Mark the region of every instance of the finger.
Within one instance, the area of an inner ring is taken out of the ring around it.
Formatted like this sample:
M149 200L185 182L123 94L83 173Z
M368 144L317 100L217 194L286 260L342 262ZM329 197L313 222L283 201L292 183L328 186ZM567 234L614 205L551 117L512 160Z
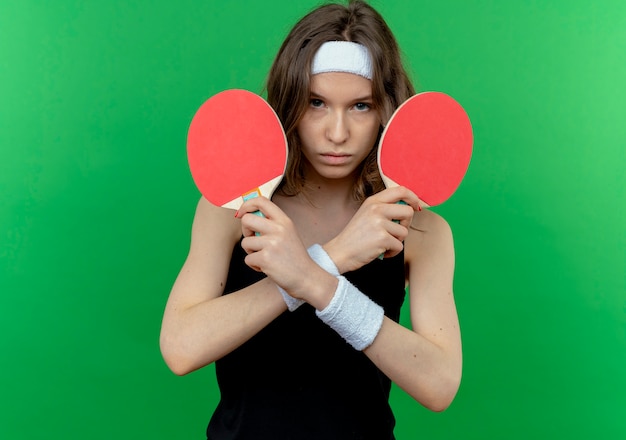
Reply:
M270 224L265 220L274 219L279 216L282 212L275 204L265 197L260 196L250 199L242 204L240 208L234 216L242 220L242 232L244 236L249 236L253 234L257 235L266 233Z
M380 202L391 203L397 203L401 201L407 205L412 207L414 211L420 211L422 208L427 206L414 192L405 187L399 186L386 189L376 195Z
M244 237L241 242L241 246L247 254L255 253L263 249L263 245L262 236L258 236L253 233L252 234Z
M265 217L270 218L276 218L281 216L282 212L275 204L265 197L262 196L258 197L252 198L243 203L235 215L238 218L242 218L246 214L250 213L261 212Z
M406 223L411 221L415 211L411 206L404 203L397 202L397 203L388 204L385 208L385 215L390 219L398 221L402 223Z
M395 239L391 239L390 241L389 239L386 249L387 249L383 254L383 258L388 258L393 257L397 255L402 251L404 247L403 242L402 240Z
M388 234L392 236L396 240L402 242L408 235L409 231L408 226L402 224L395 221L387 222L386 230Z
M267 234L270 220L267 217L254 214L259 211L255 211L251 213L245 213L241 218L241 223L242 235L245 237L255 236Z
M395 256L403 250L404 246L404 241L409 233L409 227L411 223L413 215L413 211L411 207L404 205L397 205L403 208L406 213L406 216L400 219L396 219L386 222L385 226L388 237L385 243L385 250L381 257L386 258ZM401 215L396 216L401 218Z
M256 257L255 259L256 253L252 253L247 255L244 259L244 263L248 266L254 270L258 272L262 272L262 268L255 263Z

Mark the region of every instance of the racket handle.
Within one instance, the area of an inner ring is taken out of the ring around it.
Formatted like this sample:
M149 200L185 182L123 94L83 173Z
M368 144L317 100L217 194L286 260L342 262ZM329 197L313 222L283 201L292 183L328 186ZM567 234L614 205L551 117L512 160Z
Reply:
M396 204L407 205L407 203L405 201L401 200L395 203L398 203ZM384 258L384 253L378 256L378 259L381 260ZM399 220L392 220L396 223L399 223Z
M242 195L242 198L244 202L251 199L258 197L261 195L260 190L256 188ZM257 211L253 212L253 214L261 217L265 217L263 213L261 211L257 210ZM255 235L257 236L261 235L257 232L255 232Z

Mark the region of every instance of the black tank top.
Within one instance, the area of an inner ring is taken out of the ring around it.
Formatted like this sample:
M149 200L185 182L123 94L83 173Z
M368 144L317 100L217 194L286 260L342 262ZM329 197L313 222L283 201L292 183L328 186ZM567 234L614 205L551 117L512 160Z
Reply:
M207 438L213 440L305 440L394 439L393 431L395 419L388 403L391 382L363 353L355 350L316 316L314 308L305 304L293 312L285 312L240 347L216 362L216 372L221 398L207 428ZM393 258L376 260L356 271L343 274L359 289L384 308L385 315L397 322L405 295L404 253ZM239 243L234 248L224 295L236 291L261 279L266 276L247 267L243 261L245 253Z

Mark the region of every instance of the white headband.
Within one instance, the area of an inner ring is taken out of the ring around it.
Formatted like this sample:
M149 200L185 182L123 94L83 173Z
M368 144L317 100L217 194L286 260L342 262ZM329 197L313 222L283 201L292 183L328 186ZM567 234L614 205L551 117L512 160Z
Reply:
M369 51L365 46L357 43L346 41L329 41L322 44L314 56L311 67L311 75L328 72L343 72L355 74L371 80L373 76L373 70L371 58Z

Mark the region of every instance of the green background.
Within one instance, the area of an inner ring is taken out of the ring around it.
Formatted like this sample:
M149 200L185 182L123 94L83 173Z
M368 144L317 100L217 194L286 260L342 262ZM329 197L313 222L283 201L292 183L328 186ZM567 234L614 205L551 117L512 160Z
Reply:
M188 172L185 153L186 129L197 107L212 94L232 86L261 92L265 75L282 39L293 22L317 4L313 1L157 1L1 0L0 5L0 316L0 439L200 439L218 397L212 366L180 379L168 371L159 354L158 339L162 311L171 285L185 257L197 192ZM625 238L626 60L626 4L623 0L587 1L379 1L374 2L396 33L419 89L446 91L467 109L475 129L475 151L469 172L455 196L438 210L454 228L457 252L456 293L463 333L465 360L463 384L453 405L443 414L430 413L395 388L392 403L398 416L397 439L626 439L626 242Z

